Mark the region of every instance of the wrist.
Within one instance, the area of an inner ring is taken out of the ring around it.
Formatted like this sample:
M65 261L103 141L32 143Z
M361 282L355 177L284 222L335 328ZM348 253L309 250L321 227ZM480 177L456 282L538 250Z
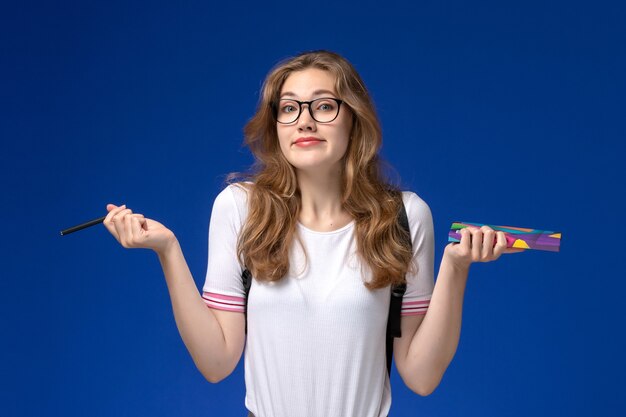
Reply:
M471 263L472 262L467 262L463 260L455 258L445 251L442 259L441 266L451 270L455 275L467 276Z
M180 250L180 245L175 235L172 233L159 248L155 249L155 251L160 259L168 258L172 254L176 251Z

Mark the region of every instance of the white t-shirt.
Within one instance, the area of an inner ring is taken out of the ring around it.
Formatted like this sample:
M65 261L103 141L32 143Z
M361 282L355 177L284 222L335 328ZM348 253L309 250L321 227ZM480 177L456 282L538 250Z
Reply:
M247 317L248 329L245 356L246 407L257 417L326 417L339 416L378 417L387 415L391 404L391 393L385 358L385 336L391 289L368 290L362 282L372 275L368 267L361 263L356 253L354 221L341 228L330 232L313 231L298 223L297 232L306 251L306 258L302 246L295 240L290 252L290 270L287 276L275 283L264 283L253 280L249 296ZM240 186L230 185L216 197L210 222L208 265L203 297L210 308L238 312L243 312L245 294L241 276L243 270L236 256L237 237L247 216L247 192ZM434 246L432 217L428 205L413 192L403 192L403 198L409 221L414 254L415 271L407 275L407 288L402 305L402 315L425 314L433 291Z

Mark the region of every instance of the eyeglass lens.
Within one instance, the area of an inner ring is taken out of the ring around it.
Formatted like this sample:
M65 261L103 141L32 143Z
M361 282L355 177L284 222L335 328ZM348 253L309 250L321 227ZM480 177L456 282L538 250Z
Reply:
M315 121L322 123L332 122L337 117L339 110L339 103L333 99L329 98L320 98L309 102L303 102L308 106L308 110ZM298 101L286 99L280 99L277 111L277 121L284 124L292 123L296 121L304 110Z

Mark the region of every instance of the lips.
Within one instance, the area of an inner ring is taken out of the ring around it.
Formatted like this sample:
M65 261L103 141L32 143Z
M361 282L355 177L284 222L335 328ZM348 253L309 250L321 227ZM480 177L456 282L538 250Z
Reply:
M295 145L301 145L313 144L323 142L323 140L319 138L313 137L302 137L297 139L292 143Z

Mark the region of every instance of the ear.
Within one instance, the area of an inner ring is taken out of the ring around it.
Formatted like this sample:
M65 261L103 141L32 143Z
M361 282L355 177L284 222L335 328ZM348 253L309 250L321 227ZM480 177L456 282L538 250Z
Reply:
M355 126L358 122L358 120L355 113L350 108L351 118L351 123L350 128L349 141L352 141L352 139L354 135L355 130Z
M277 105L276 101L272 100L269 104L270 111L274 121L277 119Z

